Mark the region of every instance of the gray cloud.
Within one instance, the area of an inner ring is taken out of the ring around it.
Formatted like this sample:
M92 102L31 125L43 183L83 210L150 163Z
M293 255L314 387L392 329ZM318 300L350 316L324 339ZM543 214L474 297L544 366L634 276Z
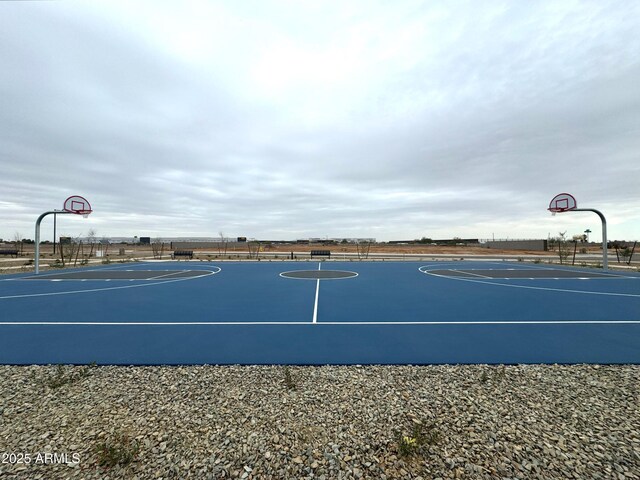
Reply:
M601 2L573 6L556 2L531 4L477 3L329 3L291 6L284 11L275 4L194 3L175 11L168 5L111 2L90 4L0 3L0 192L0 237L11 238L16 230L28 236L38 213L59 206L68 194L83 194L91 200L96 213L87 221L64 220L71 234L95 228L100 235L216 236L218 232L264 238L294 238L300 236L374 236L380 239L461 236L543 237L560 229L599 231L596 220L579 214L549 217L544 210L553 194L570 190L581 202L610 213L614 238L640 238L640 191L637 187L640 144L640 68L639 7L633 3Z

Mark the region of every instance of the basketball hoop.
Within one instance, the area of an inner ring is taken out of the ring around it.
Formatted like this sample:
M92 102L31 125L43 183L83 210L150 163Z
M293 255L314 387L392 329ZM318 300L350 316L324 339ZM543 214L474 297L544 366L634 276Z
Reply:
M566 193L562 193L555 196L550 203L548 209L554 217L556 213L561 213L569 211L578 212L590 211L595 213L600 217L602 224L602 246L603 258L602 265L604 271L608 270L608 262L607 251L608 247L607 238L606 220L603 214L598 210L591 208L577 208L577 203L575 198L570 194Z
M86 219L92 212L91 205L85 198L77 195L75 195L66 199L63 205L63 210L70 213L81 215Z
M71 214L82 215L85 219L93 212L90 203L83 197L76 195L67 198L64 202L62 210L53 210L45 212L38 217L35 226L35 250L34 259L35 275L39 274L40 242L40 225L44 217L50 214Z
M575 198L570 194L566 193L562 193L555 196L551 201L549 205L548 210L554 215L557 213L561 213L577 209L577 203Z

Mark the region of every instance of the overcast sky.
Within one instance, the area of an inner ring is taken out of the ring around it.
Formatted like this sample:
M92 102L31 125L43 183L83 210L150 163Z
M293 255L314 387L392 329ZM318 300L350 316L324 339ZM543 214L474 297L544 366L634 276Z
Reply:
M84 195L95 211L87 220L69 215L58 218L59 234L80 235L93 228L99 236L232 236L278 239L317 237L375 237L379 240L421 238L544 238L566 230L570 236L591 229L599 237L601 223L595 214L578 212L552 216L545 210L555 193L571 192L583 208L597 208L607 216L610 239L640 240L640 1L525 1L323 1L117 2L0 2L0 238L31 237L38 214L59 207L70 194ZM43 222L43 239L52 238L52 219Z

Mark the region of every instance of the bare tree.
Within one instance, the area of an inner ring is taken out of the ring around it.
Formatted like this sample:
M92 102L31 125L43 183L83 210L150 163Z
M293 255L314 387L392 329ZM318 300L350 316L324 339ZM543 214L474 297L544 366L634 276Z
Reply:
M165 244L161 238L156 238L151 242L152 251L154 259L161 259L165 248Z
M93 255L95 247L97 236L96 232L94 229L90 229L87 234L87 240L90 246L89 258Z
M21 256L23 252L23 237L21 233L17 232L15 232L13 238L13 242L20 255Z
M79 255L81 252L84 258L84 249L82 240L78 237L77 236L76 241L75 251L74 268L77 264ZM81 260L81 264L85 264L86 262Z
M78 256L81 248L82 243L79 236L74 238L67 236L60 236L61 240L59 246L59 250L61 263L63 267L67 264L71 263L72 259L74 259L74 267L77 263Z
M629 250L627 245L626 249L626 253L624 252L623 251L623 255L626 259L627 257L627 264L630 265L631 265L631 261L636 248L637 242L638 241L634 241L634 243L630 251ZM628 253L628 255L625 254Z
M356 245L358 257L360 259L367 259L368 257L371 246L372 241L370 239L366 239L364 240L358 240L356 241Z
M70 247L68 246L71 242L71 238L65 235L60 235L59 239L58 252L60 256L60 261L63 268L65 265L65 259L70 257L71 253L69 250Z
M261 247L261 241L251 240L247 243L247 245L249 253L249 258L258 258Z
M226 239L224 234L221 230L219 233L219 237L220 239L218 243L218 247L219 255L224 256L226 256L227 252L228 244L228 239Z
M558 247L558 252L560 264L563 264L570 254L570 248L569 243L566 238L566 232L559 232L559 236L555 239Z
M110 242L108 238L103 236L99 243L100 243L103 257L107 257L110 244Z

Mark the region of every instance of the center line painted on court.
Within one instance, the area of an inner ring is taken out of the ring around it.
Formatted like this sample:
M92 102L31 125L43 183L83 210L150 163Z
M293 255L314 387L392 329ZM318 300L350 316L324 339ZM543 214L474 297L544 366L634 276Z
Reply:
M317 313L318 307L319 293L320 279L317 279L315 298L313 317L312 323L315 324L317 323ZM321 263L319 262L318 267L319 272L321 269Z

